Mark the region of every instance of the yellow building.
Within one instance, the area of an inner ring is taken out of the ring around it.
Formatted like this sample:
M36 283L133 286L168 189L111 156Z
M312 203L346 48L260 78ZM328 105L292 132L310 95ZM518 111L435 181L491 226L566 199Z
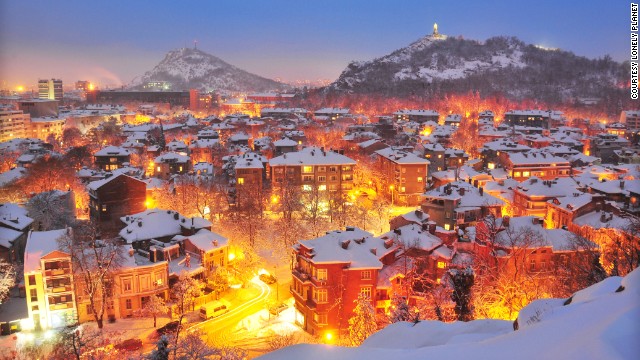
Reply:
M0 111L0 142L5 142L17 138L25 138L26 134L25 127L30 121L30 115L21 111Z
M40 139L46 142L48 135L53 135L57 137L61 136L65 127L66 119L62 118L52 117L47 117L43 118L31 118L30 122L26 124L26 133L27 137Z
M77 323L77 312L75 298L71 259L70 255L59 250L57 240L64 236L72 236L71 229L56 230L39 232L30 232L27 239L24 260L24 270L25 286L29 319L35 329L43 329L63 326Z

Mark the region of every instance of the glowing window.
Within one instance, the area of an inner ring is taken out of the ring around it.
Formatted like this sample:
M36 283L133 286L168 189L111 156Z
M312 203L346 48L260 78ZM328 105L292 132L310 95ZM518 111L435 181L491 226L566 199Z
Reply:
M437 263L437 267L441 269L444 269L445 267L445 263L442 261L438 261Z
M366 297L371 298L372 290L372 288L370 287L363 287L360 289L360 293Z
M303 173L312 173L313 171L313 166L304 166L303 169Z
M327 269L318 269L317 272L317 277L318 281L326 281L327 279Z
M370 280L372 278L371 275L371 271L369 270L363 270L365 271L361 271L361 279L364 280Z
M238 178L238 183L239 185L243 185L245 181L245 179L243 178Z

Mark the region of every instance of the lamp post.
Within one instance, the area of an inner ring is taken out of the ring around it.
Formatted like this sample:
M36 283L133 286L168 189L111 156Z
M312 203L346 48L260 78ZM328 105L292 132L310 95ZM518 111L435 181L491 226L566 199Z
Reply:
M389 187L390 190L392 203L391 204L393 207L394 203L394 187L395 186L391 185Z

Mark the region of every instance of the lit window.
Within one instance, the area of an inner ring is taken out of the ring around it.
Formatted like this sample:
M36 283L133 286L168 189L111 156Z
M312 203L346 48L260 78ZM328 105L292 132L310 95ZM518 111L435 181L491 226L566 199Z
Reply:
M521 172L514 172L514 177L521 177Z
M423 177L418 177L417 180L418 183L422 183L423 181Z
M442 154L438 154L438 158L442 158Z
M312 173L313 171L313 166L304 166L303 169L303 173Z
M131 279L123 279L123 291L126 292L130 292L132 290L132 286Z
M238 178L238 183L239 185L243 185L245 181L245 179L243 178Z
M327 324L328 322L326 313L318 314L320 313L315 313L314 315L314 319L316 323L321 324Z
M310 191L312 190L312 186L310 185L303 185L303 191Z
M450 224L444 224L444 229L446 230L450 230Z
M441 279L439 278L436 279L437 284L440 284L441 283Z
M318 269L317 272L317 277L318 281L326 281L327 279L327 269Z
M528 171L524 171L523 173L523 177L528 177L530 176L530 172Z
M159 172L161 171L161 167L159 165L157 168L158 173Z
M444 269L445 267L445 262L441 261L438 261L437 263L437 267L441 269Z
M360 289L360 293L366 297L371 298L372 290L372 288L370 287L363 287Z
M316 290L315 291L315 299L317 303L326 303L327 301L327 289L318 289Z
M318 190L321 191L326 191L327 187L326 185L319 185Z
M488 163L488 169L495 169L495 164L493 163Z

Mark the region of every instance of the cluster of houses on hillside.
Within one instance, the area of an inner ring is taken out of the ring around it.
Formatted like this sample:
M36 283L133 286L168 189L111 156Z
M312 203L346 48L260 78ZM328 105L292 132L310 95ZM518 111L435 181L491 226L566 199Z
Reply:
M540 236L539 252L530 264L529 271L547 271L576 255L565 240L573 232L592 235L589 240L597 242L598 232L613 228L623 231L640 213L640 151L632 137L624 137L638 132L637 112L625 111L619 124L572 127L559 112L532 110L507 112L503 121L495 125L492 111L485 111L472 120L453 113L443 116L431 109L400 110L390 115L367 119L344 108L325 108L312 112L299 108L267 108L259 119L240 114L197 118L187 112L141 125L127 125L125 116L116 119L125 122L112 143L91 144L93 166L77 169L78 180L85 184L89 198L88 209L73 209L119 239L122 264L115 273L107 314L112 319L129 317L152 296L167 296L170 283L182 272L206 278L229 262L229 240L213 231L210 219L151 207L154 190L185 176L202 181L216 181L227 188L231 205L245 192L268 192L276 196L289 187L347 196L365 185L358 183L359 158L371 159L367 166L375 166L381 185L375 189L376 196L388 199L389 204L415 207L411 212L391 219L389 232L377 235L355 227L331 231L315 239L297 241L293 248L291 293L295 300L296 323L314 335L345 329L357 294L368 295L379 312L387 312L393 294L408 296L405 278L412 271L425 274L430 285L440 284L449 269L469 267L480 253L510 256L507 245L485 239L480 229L488 217L496 220L499 230L527 228ZM44 328L91 319L91 308L80 280L73 277L71 255L60 248L57 240L74 234L69 228L38 232L26 210L14 203L0 204L0 257L24 265L24 285L29 315L35 327ZM39 157L61 155L41 138L14 138L0 143L0 153L15 154L15 164L0 175L0 188L20 182ZM453 147L452 138L465 121L477 121L480 147L475 155ZM77 121L99 132L103 125L92 123L114 111L125 113L124 109L95 107L95 117ZM323 142L331 132L340 134L334 142ZM409 252L416 261L406 262Z

